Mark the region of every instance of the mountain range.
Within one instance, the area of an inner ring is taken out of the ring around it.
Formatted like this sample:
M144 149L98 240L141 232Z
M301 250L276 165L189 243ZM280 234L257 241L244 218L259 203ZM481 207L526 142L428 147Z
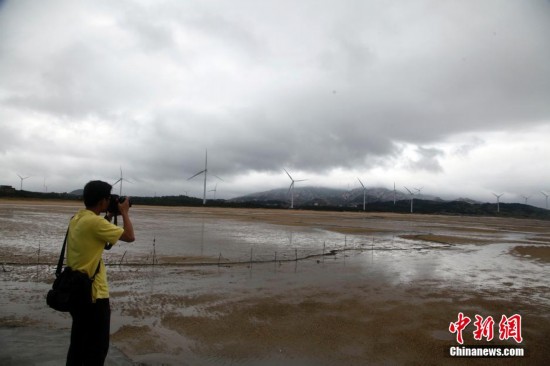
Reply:
M316 187L299 187L294 189L294 207L301 209L336 210L350 210L359 211L363 209L363 196L365 192L365 210L372 212L386 212L407 213L411 211L411 195L383 188L371 188L364 190L360 188L349 191L340 189ZM452 200L445 200L436 196L415 194L413 203L414 213L431 214L471 215L513 217L521 218L550 219L550 211L529 205L516 203L485 203L466 198L459 198ZM290 204L290 193L288 189L275 189L269 191L254 193L226 201L226 205L257 207L267 207L288 208Z
M411 196L402 192L381 188L371 188L364 190L360 188L349 190L319 187L296 187L294 191L294 209L363 211L363 196L365 192L365 210L371 212L382 212L407 213L411 212ZM494 216L541 219L550 220L550 210L525 204L513 203L484 203L465 198L459 198L452 200L445 200L440 197L420 194L414 194L414 213L427 214ZM284 188L255 193L227 200L221 199L207 200L205 205L215 207L229 207L268 208L288 209L290 205L290 193L288 189ZM145 197L133 196L132 203L139 205L178 206L203 206L202 198L181 195L177 196ZM79 200L82 193L80 189L69 193L46 193L12 190L0 191L0 197L36 198L41 199L60 199Z
M367 188L365 191L360 188L349 190L320 187L296 187L294 190L294 203L295 207L306 206L359 207L362 207L364 195L366 204L377 202L390 202L405 200L410 200L410 195L404 193L383 188ZM236 203L253 202L259 203L264 202L288 202L290 199L290 193L288 189L275 189L267 191L254 193L228 200ZM441 202L445 200L435 196L419 194L415 194L414 198L417 199ZM457 199L473 203L474 201L466 199Z

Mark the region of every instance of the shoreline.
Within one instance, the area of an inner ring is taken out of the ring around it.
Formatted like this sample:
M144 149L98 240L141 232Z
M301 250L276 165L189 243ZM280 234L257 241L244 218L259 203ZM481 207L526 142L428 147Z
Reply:
M0 204L28 205L31 204L41 205L62 206L79 206L77 205L84 206L81 200L58 199L48 198L33 198L11 197L0 197Z
M198 205L194 206L178 205L158 205L138 204L135 208L142 209L151 209L198 210L209 211L207 210L222 211L232 210L235 212L254 212L265 211L273 213L276 212L302 214L312 213L322 215L333 215L337 216L341 214L362 215L397 218L401 217L416 220L428 217L434 217L452 219L452 218L489 219L520 220L534 220L544 222L549 222L549 217L540 218L536 218L525 216L503 216L495 214L487 214L449 213L420 213L398 212L380 211L340 210L336 207L329 210L299 209L301 208L294 209L259 207L252 208L244 207L230 207L208 206ZM0 204L16 204L25 205L31 204L42 205L58 205L75 206L79 205L83 206L81 199L46 198L4 197L0 197Z

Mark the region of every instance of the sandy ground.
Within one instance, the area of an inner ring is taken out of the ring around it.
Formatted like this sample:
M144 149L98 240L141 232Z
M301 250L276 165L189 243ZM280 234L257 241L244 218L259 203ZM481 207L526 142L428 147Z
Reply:
M492 268L481 274L492 280L488 286L473 278L445 280L444 276L428 274L414 281L398 280L407 274L382 270L386 263L414 258L419 263L433 252L366 250L342 250L326 255L295 261L258 263L195 265L173 265L174 258L159 258L156 266L134 265L108 266L112 311L112 347L107 364L242 365L399 365L482 364L545 365L550 358L550 285L547 278L529 277L530 270L547 271L550 267L550 223L544 221L470 217L201 208L167 208L143 207L150 215L168 210L187 210L189 214L221 219L315 228L353 235L384 237L400 237L413 243L434 244L445 258L463 254L461 248L485 247L492 244L507 245L504 260L515 260L522 273L503 276L507 268ZM0 246L2 290L0 317L0 363L7 365L32 364L53 365L64 359L71 320L65 315L46 308L44 297L52 281L54 255L37 265L32 253L22 254L12 247ZM456 359L448 356L449 347L458 345L455 335L449 332L449 324L456 321L459 311L473 318L475 314L495 317L497 324L502 315L521 314L523 343L498 339L498 325L492 341L473 340L472 325L464 333L465 345L507 345L524 347L527 357L510 359L464 358ZM458 270L468 270L468 263L457 262ZM48 204L38 210L56 210ZM23 351L35 344L35 352Z

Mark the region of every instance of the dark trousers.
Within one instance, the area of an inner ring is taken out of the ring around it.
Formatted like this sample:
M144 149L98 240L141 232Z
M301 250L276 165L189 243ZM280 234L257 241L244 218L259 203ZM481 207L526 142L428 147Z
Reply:
M72 317L71 341L67 357L67 366L71 366L76 365L80 366L85 365L103 365L109 349L110 319L110 308L109 299L97 299L96 303L79 306L70 312Z

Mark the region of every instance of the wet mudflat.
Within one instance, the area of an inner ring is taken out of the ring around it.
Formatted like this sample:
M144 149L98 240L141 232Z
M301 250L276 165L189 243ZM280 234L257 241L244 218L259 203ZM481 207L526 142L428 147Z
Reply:
M516 364L544 364L548 360L550 328L550 222L530 220L413 215L195 208L134 207L131 211L138 240L132 244L122 244L105 253L111 290L113 359L121 352L126 356L110 363L217 365L228 364L248 365L459 364L503 363ZM35 349L52 349L51 343L38 341L45 337L52 338L63 358L68 342L70 318L46 307L44 297L52 281L55 261L70 217L79 207L69 203L17 203L0 201L0 260L3 264L0 307L0 342L11 344L0 352L0 360L15 360L13 352L27 344L14 342L11 337L23 331L26 339L37 339ZM528 356L518 359L454 359L447 356L449 346L457 346L456 334L449 333L449 323L456 322L459 311L473 319L463 334L465 345L507 345L524 347ZM498 324L501 316L522 315L522 344L513 339L499 340ZM495 340L474 340L473 322L476 314L495 319Z

